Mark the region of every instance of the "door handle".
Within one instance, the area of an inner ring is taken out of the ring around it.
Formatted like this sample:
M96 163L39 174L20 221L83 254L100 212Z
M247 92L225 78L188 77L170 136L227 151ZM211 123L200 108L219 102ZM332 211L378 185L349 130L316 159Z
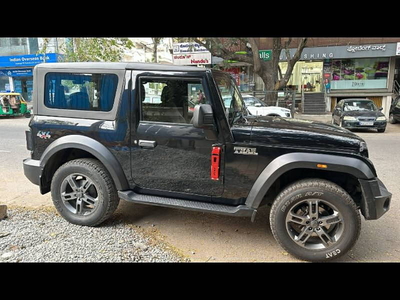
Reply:
M140 140L138 141L139 147L144 148L155 148L157 146L157 142L156 141L144 140Z

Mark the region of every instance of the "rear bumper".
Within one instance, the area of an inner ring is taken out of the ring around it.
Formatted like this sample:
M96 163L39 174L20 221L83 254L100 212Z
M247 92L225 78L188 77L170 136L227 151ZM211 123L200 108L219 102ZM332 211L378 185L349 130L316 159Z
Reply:
M40 185L40 181L41 171L40 162L41 161L28 158L23 160L23 164L24 172L25 176L33 183L37 185Z
M361 211L366 220L374 220L378 219L389 210L392 195L386 188L380 179L375 178L370 180L365 180L359 179L361 186L362 192Z

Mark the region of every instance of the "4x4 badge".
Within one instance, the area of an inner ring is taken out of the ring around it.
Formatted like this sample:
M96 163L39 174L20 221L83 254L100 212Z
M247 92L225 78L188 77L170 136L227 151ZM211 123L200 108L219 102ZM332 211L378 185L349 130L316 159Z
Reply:
M258 155L257 151L256 153L256 148L239 147L234 147L234 154L252 155Z
M37 136L41 139L50 139L51 137L50 131L44 132L46 131L38 131Z

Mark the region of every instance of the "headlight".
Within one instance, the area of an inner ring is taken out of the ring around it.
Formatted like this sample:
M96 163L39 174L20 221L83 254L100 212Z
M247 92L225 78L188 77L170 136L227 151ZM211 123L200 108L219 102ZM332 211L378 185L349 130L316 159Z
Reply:
M351 116L345 116L344 115L343 120L350 121L354 121L357 119L355 117Z
M377 118L376 121L386 121L386 117L385 116L381 116Z

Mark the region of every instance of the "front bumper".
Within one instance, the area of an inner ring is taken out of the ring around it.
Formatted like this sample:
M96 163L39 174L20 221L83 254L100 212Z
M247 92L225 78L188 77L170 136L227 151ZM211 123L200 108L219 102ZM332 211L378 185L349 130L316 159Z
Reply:
M40 178L42 170L40 165L40 161L28 158L23 160L23 164L24 172L25 176L33 183L37 185L40 185Z
M374 178L375 179L365 180L359 179L361 186L362 192L361 211L366 220L374 220L378 219L389 210L392 195L386 188L380 179Z
M373 128L382 130L386 128L387 124L387 121L374 121L372 125L361 125L364 124L359 121L351 121L343 120L342 125L344 128L349 129L354 129Z

